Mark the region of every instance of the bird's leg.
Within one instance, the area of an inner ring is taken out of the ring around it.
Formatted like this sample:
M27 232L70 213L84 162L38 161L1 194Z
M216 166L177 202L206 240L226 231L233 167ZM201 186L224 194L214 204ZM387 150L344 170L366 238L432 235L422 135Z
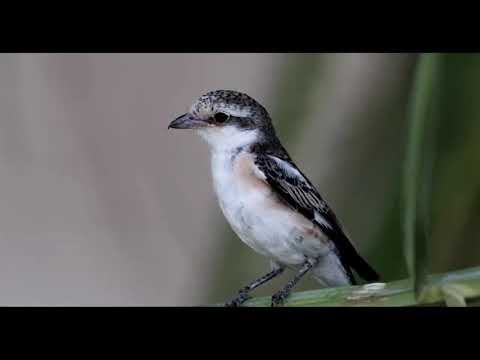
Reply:
M282 305L284 300L288 297L292 289L308 271L318 263L318 259L315 260L306 260L294 278L287 283L284 288L283 288L272 296L272 301L271 306Z
M226 303L225 306L230 307L235 307L240 305L250 298L249 292L279 275L284 271L284 267L278 267L266 274L252 282L250 284L239 290L239 295L231 301Z

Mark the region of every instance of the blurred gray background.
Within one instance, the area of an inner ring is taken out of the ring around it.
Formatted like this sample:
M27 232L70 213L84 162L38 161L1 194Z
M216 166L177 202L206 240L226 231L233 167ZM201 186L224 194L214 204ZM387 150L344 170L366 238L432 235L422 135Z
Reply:
M167 131L167 125L175 117L187 111L194 100L207 91L218 89L231 89L245 92L263 104L272 116L281 138L291 155L337 212L358 248L389 281L406 275L399 240L401 225L398 214L405 127L405 110L415 56L406 54L0 54L0 305L194 305L224 301L234 295L237 289L268 270L268 262L242 244L229 230L216 203L211 185L208 150L198 137L187 131ZM287 276L257 293L266 294L286 281ZM302 288L316 287L314 282L305 281Z

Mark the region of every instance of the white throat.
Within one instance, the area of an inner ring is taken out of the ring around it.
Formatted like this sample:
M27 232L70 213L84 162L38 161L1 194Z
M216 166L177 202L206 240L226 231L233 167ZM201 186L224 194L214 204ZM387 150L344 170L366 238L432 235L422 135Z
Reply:
M252 144L258 140L258 130L243 130L239 129L234 126L224 126L226 127L202 128L197 130L198 134L206 141L212 153L226 152L227 153L236 151L238 149Z

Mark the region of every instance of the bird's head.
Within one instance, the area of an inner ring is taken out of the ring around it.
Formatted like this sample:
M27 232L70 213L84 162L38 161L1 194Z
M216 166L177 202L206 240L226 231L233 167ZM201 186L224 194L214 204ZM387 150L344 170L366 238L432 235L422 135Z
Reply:
M213 150L231 150L257 142L261 141L269 137L274 136L274 132L270 117L265 108L249 96L242 93L230 90L217 90L206 93L199 98L192 106L189 112L177 118L169 124L169 128L182 129L195 129L201 137L204 138Z

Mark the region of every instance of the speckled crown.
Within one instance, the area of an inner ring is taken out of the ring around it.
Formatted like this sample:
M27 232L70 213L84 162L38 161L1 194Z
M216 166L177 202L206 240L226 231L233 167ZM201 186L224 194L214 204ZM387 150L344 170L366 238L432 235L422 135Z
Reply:
M255 100L246 94L231 90L214 90L216 91L211 91L201 96L195 103L192 108L192 112L199 113L206 111L213 111L214 107L227 107L233 110L241 111L248 110L252 117L269 115L268 114L265 108Z

